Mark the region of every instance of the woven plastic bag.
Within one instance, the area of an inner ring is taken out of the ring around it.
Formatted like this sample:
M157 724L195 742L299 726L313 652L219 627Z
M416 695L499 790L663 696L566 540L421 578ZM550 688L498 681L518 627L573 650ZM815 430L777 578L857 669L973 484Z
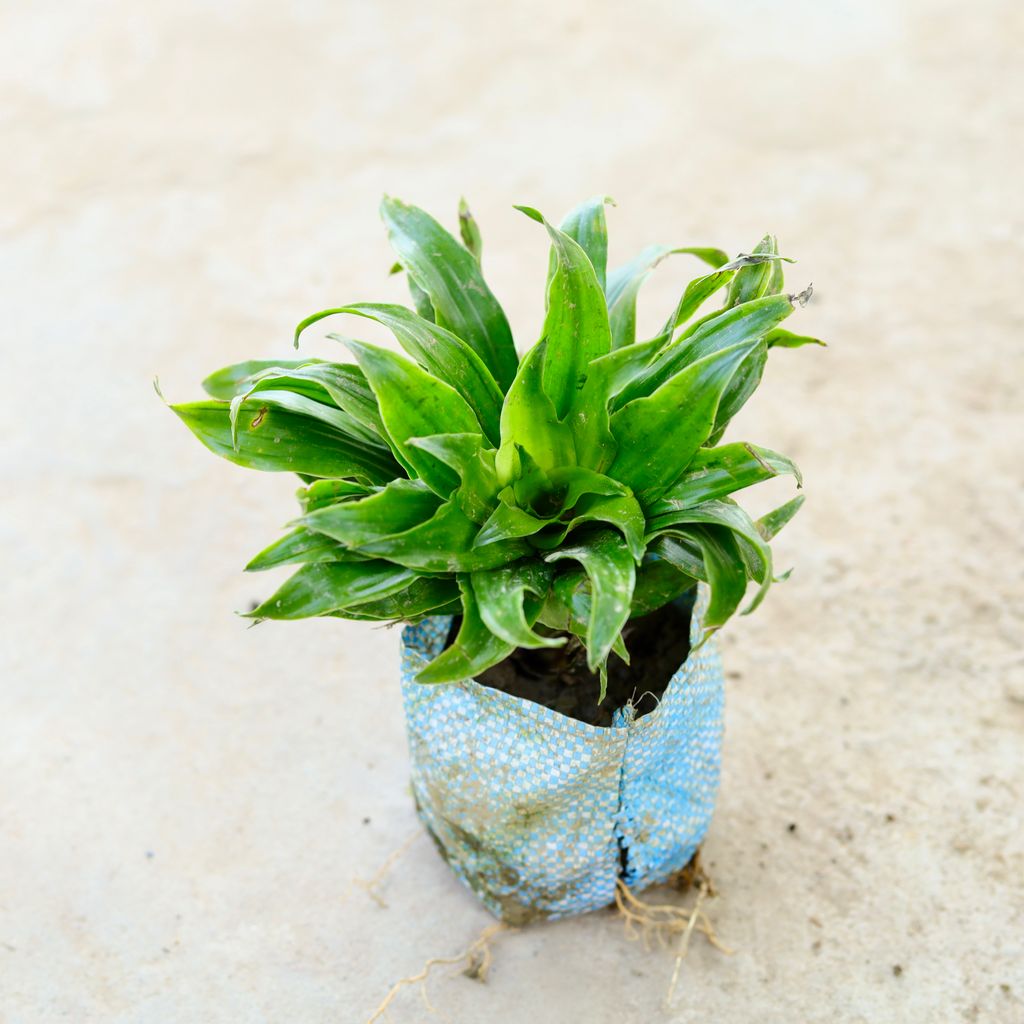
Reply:
M635 719L631 705L616 712L611 727L594 727L542 706L468 680L457 684L431 685L415 683L413 675L443 648L452 622L448 616L428 619L402 631L403 694L411 758L412 786L419 814L450 866L496 916L512 924L583 913L613 902L617 878L636 890L667 880L688 863L708 829L718 788L723 716L723 681L720 657L713 639L697 648L707 596L702 587L690 620L691 654L674 674L656 710ZM644 691L644 680L637 679L637 694Z

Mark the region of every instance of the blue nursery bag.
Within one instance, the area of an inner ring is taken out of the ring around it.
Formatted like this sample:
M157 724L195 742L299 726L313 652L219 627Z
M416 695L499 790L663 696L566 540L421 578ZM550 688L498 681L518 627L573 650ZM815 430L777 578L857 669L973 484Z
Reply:
M719 782L723 718L723 679L720 657L714 639L698 647L707 593L701 586L690 624L690 654L672 677L656 709L635 719L631 705L616 711L611 728L589 725L543 706L468 680L454 684L431 685L414 682L414 675L445 647L451 617L434 617L404 628L402 636L402 685L411 759L412 788L420 816L453 871L501 919L513 924L592 911L613 902L617 878L636 891L667 880L686 865L696 851L710 824Z

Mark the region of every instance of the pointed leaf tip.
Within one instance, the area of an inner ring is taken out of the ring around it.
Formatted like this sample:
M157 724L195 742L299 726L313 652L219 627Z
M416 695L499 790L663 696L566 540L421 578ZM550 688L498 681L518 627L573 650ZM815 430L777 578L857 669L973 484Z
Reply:
M513 208L518 211L523 213L531 219L539 223L544 223L544 217L537 209L524 205L514 205Z

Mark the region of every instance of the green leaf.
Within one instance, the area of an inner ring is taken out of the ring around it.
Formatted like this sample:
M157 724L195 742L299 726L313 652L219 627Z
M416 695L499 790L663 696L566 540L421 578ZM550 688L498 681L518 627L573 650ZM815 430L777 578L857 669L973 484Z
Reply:
M499 482L504 485L510 483L515 473L515 450L517 446L525 450L539 467L544 471L576 463L571 427L560 421L555 407L542 386L542 369L545 359L546 341L541 341L525 355L514 381L505 398L500 420L501 445L497 462Z
M434 309L437 323L465 341L481 358L503 391L509 387L515 375L518 362L510 329L504 313L482 277L478 263L472 254L458 242L433 218L419 208L385 196L381 206L381 213L387 228L390 242L410 277L429 297Z
M481 618L491 633L506 642L522 648L552 648L564 645L566 638L542 636L534 632L528 620L524 604L529 593L540 599L531 610L536 612L547 594L554 573L551 567L537 561L523 560L510 565L489 571L472 573L471 581Z
M589 666L593 672L606 658L630 614L630 607L635 581L635 567L633 558L620 536L612 530L601 530L584 540L546 555L547 562L571 558L581 564L591 584L591 603L586 642Z
M478 265L482 265L482 239L478 224L472 214L464 197L460 199L458 211L460 232L463 243L477 261Z
M639 565L643 557L645 548L644 536L646 523L643 511L633 495L598 496L589 494L579 502L573 512L571 520L565 524L560 523L533 542L541 550L549 550L560 545L571 531L584 523L599 522L613 526L620 531L635 562Z
M672 247L653 245L646 248L630 262L619 267L608 276L607 299L612 335L612 349L634 344L636 328L636 303L640 288L655 267L670 255L679 254L691 254L697 256L714 267L719 268L728 262L728 257L722 250L698 247Z
M424 369L459 392L472 409L485 436L497 447L500 436L500 415L504 396L490 372L476 353L460 338L398 305L362 303L323 311L317 318L338 313L347 313L373 320L389 328L405 351ZM305 322L315 322L311 317Z
M382 458L391 458L391 451L379 435L367 432L358 422L336 407L283 387L279 389L272 386L277 381L269 378L266 383L261 381L253 384L249 392L237 395L229 402L229 421L233 443L237 448L237 433L239 417L246 406L261 405L282 409L324 422L353 441L370 449L376 449Z
M411 275L407 275L407 285L414 310L420 317L429 322L436 322L436 314L429 295L417 283Z
M766 541L770 541L793 517L804 503L805 495L798 495L789 501L758 519L756 525L759 534Z
M750 264L740 269L731 282L726 297L726 308L730 308L762 297L772 293L771 288L774 283L781 281L780 259L769 262ZM778 256L778 246L774 236L766 235L758 244L751 255Z
M226 368L203 383L236 403L245 395L267 390L287 390L324 404L336 406L341 412L340 421L345 423L346 433L379 447L384 446L383 431L376 401L360 369L355 365L333 363L321 360L285 361L274 363L260 360L258 369L244 377L235 377L240 368L256 366L255 362Z
M255 375L268 369L282 370L306 365L312 361L307 359L301 360L254 359L231 365L209 375L202 383L203 390L214 399L229 401L237 394L247 390L250 379Z
M619 444L619 454L609 474L631 487L644 503L654 500L670 487L685 469L712 429L719 400L736 368L756 343L747 342L715 352L686 367L664 383L649 397L639 398L618 411L611 419L612 430Z
M678 598L696 585L697 580L676 568L673 564L658 558L650 558L638 568L631 608L630 618L636 618L649 614Z
M690 336L673 342L653 361L648 369L639 375L616 396L612 407L617 409L634 400L651 394L659 387L686 367L708 355L741 343L749 343L760 339L793 311L792 304L787 296L769 296L720 313L709 319Z
M746 268L767 265L777 269L782 262L794 262L784 257L763 253L761 254L742 254L735 259L719 267L715 272L693 280L687 286L673 314L663 329L662 337L669 338L676 328L687 322L707 299L722 287L734 281L737 274ZM721 311L715 311L708 319L721 315ZM766 294L776 294L770 288Z
M458 608L459 588L452 578L418 577L406 588L390 596L344 608L329 614L341 618L371 621L416 621L426 615L437 615L450 614Z
M385 488L363 499L328 505L310 512L299 521L305 527L354 548L366 543L406 531L431 519L441 505L441 499L422 482L399 479L388 484Z
M557 262L557 268L549 285L547 310L542 336L544 358L542 374L543 389L550 398L558 419L562 420L579 411L579 399L591 362L611 350L611 338L605 299L593 265L583 248L565 233L553 227L534 208L515 207L544 226L549 234ZM584 410L584 419L574 418L573 429L577 434L586 433L585 429L592 421L586 418L588 410ZM588 438L588 449L595 441Z
M720 539L722 530L730 532L733 536L745 573L759 584L759 589L750 607L746 611L747 615L760 604L772 584L772 553L758 527L740 507L730 500L713 500L688 509L674 511L654 517L649 520L650 535L655 535L668 529L695 524L705 524L714 529L714 536Z
M728 385L717 410L714 427L705 444L713 447L718 444L730 422L756 390L762 379L767 360L768 351L765 342L761 340L738 368Z
M583 495L627 495L631 492L626 486L608 476L583 467L564 466L554 468L546 473L539 470L524 471L514 485L515 500L523 507L527 508L542 518L551 518L573 509Z
M358 443L319 420L265 405L242 416L237 450L232 442L228 403L215 401L200 401L170 407L208 449L224 458L244 467L268 471L289 471L316 477L352 478L375 484L384 483L402 472L390 455Z
M745 568L737 542L730 532L703 526L692 526L686 532L700 547L710 592L709 602L704 614L703 623L706 635L720 628L736 611L746 591L747 579Z
M470 579L460 575L458 582L462 597L462 621L454 642L417 674L416 682L434 684L457 682L475 677L486 669L503 660L513 651L514 646L491 633L480 616L478 605Z
M539 517L515 505L511 487L499 494L499 502L480 530L473 542L475 549L500 541L532 536L551 523L554 517Z
M616 205L609 196L596 196L578 205L566 215L559 227L560 231L576 242L589 259L602 292L605 288L606 280L608 238L605 205ZM553 251L549 276L549 282L561 257Z
M573 510L587 496L629 496L629 490L617 481L581 467L562 467L547 474L538 470L524 475L515 484L499 493L499 503L480 531L474 543L476 548L499 540L532 536L555 523L558 517Z
M799 468L787 457L776 452L747 443L734 443L718 447L699 449L680 478L647 510L650 517L679 508L690 507L705 501L724 497L734 492L782 474L793 474L799 487L803 485Z
M361 555L347 550L344 546L332 538L311 531L303 527L299 527L272 544L258 554L246 565L245 570L249 572L269 570L284 565L299 563L311 563L328 561L345 562L366 560Z
M475 522L482 523L488 519L498 502L499 486L495 469L496 451L492 448L486 448L480 434L459 434L451 433L410 439L409 444L429 453L454 470L460 478L460 484L453 496L466 515Z
M465 515L456 501L449 501L442 505L431 519L406 531L361 544L360 550L424 572L472 572L499 567L527 554L531 549L522 541L499 541L482 548L473 548L473 542L480 527Z
M747 513L734 502L727 500L712 500L690 508L675 510L652 517L648 520L649 535L655 535L666 528L690 524L705 524L724 528L735 534L739 543L743 561L751 578L767 587L770 583L772 559L770 548Z
M549 485L554 488L557 500L555 504L559 511L572 509L583 495L629 495L629 490L622 483L606 475L581 467L570 466L554 469L548 476Z
M660 536L650 544L649 551L659 559L671 565L679 572L697 581L708 582L708 575L700 545L682 531L675 530Z
M796 348L808 345L827 346L824 341L815 337L796 334L784 329L779 328L769 332L764 338L769 349L774 347L785 348Z
M309 513L319 508L356 498L366 497L371 492L366 486L342 480L319 480L297 491L297 498L304 513Z
M438 495L447 498L458 484L458 475L434 456L409 444L411 438L444 433L478 433L479 424L471 408L457 391L406 358L381 348L349 340L347 344L356 357L377 399L386 432L396 451Z
M352 563L318 563L305 566L292 575L268 600L243 617L258 619L297 619L328 614L344 607L386 597L407 587L415 577L415 573L383 561L365 561Z

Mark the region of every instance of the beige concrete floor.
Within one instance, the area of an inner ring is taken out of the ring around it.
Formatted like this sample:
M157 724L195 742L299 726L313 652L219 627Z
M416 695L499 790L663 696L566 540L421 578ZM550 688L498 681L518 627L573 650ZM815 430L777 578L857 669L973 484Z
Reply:
M374 205L385 190L453 218L459 194L468 195L485 232L485 267L525 346L540 327L545 239L511 204L530 202L555 217L587 194L610 192L613 260L653 241L747 249L768 229L799 259L790 280L818 289L798 326L831 339L828 351L779 352L735 434L793 454L807 474L807 509L779 541L780 562L797 570L754 617L734 622L724 636L730 685L724 788L705 852L721 892L711 909L732 958L695 941L673 1010L661 1008L673 958L628 942L616 917L601 913L502 937L486 986L442 967L429 984L435 1019L413 989L393 1003L391 1022L645 1022L1024 1021L1021 405L1021 5L1007 1L515 3L510 4L109 2L5 4L0 55L0 231L6 378L2 404L3 685L0 724L0 1022L363 1022L394 980L470 943L489 920L423 838L415 838L379 889L385 908L355 886L418 830L408 794L394 632L328 620L247 630L232 613L268 588L239 569L293 515L290 480L240 471L207 455L158 403L151 377L176 401L195 395L206 371L249 355L288 355L290 328L304 313L338 302L401 296ZM660 321L692 266L664 266L643 297L642 325ZM333 343L311 338L307 352L335 355Z

